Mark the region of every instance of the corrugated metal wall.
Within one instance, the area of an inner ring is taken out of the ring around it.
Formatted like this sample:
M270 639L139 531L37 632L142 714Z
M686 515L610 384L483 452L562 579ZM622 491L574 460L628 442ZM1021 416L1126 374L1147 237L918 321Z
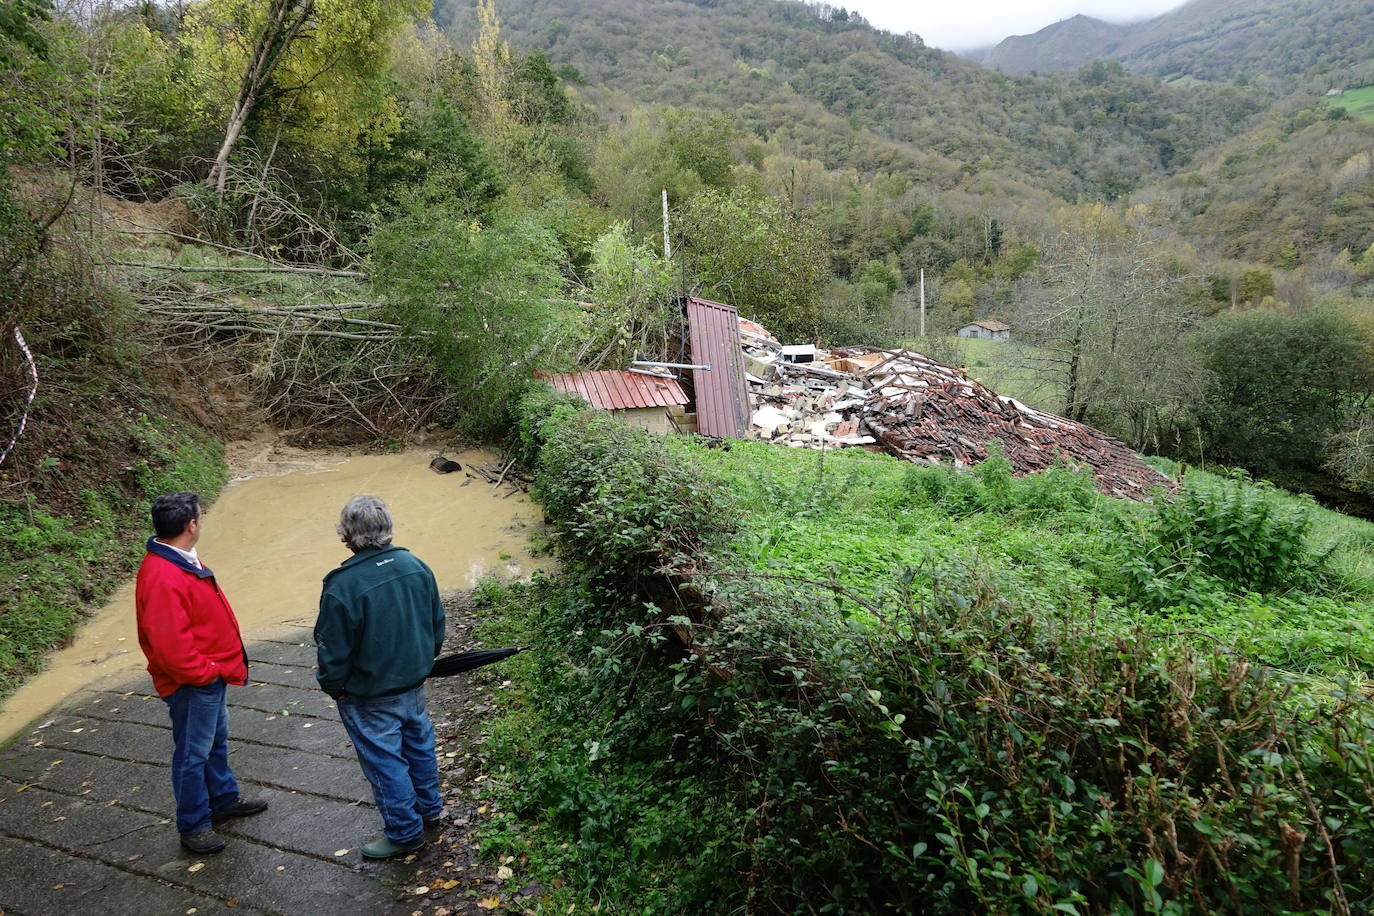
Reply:
M693 369L692 373L698 428L703 435L727 438L741 438L749 425L750 405L739 335L737 310L733 306L692 298L686 302L691 348L691 363L699 365L711 364L711 370Z

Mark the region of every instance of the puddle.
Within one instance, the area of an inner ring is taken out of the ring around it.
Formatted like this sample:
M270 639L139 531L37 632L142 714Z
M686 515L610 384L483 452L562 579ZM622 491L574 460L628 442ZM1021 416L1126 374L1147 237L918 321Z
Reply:
M247 463L234 462L231 449L231 471L237 476L208 511L197 552L215 572L237 615L246 642L314 623L322 576L351 555L334 531L340 509L351 496L366 492L384 499L395 521L394 543L410 549L433 569L442 591L470 587L485 575L524 577L547 562L529 556L527 533L540 523L541 512L523 492L504 498L482 479L470 480L462 471L440 476L428 468L433 451L354 456L291 451L284 461L271 461L266 451L254 450ZM116 677L128 682L138 671L147 677L134 622L133 581L128 582L79 632L73 645L51 655L47 669L10 697L0 712L0 745L76 691ZM446 453L465 466L471 460L491 466L498 458L491 452Z

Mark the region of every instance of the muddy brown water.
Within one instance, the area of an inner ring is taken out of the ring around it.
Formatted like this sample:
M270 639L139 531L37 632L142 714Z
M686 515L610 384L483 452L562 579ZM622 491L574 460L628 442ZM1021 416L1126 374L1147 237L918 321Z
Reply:
M242 475L230 483L208 511L197 553L214 572L237 614L246 643L313 623L323 575L351 556L334 531L341 506L354 495L366 493L381 497L393 512L396 544L409 548L434 570L442 591L470 587L486 575L522 579L547 561L530 556L528 534L538 526L541 513L523 492L507 497L480 479L470 480L462 471L441 476L428 469L432 451L410 451L396 454L348 456L287 450L265 444L231 447L230 463ZM0 745L82 688L133 680L146 664L136 638L131 580L78 633L72 645L53 654L45 671L12 695L0 710ZM496 464L495 454L473 451L446 455L462 463Z

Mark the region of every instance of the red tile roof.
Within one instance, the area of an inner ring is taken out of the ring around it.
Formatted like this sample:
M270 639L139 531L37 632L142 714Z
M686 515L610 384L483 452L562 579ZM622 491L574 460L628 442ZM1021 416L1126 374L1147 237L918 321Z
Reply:
M608 410L680 405L688 404L688 399L675 379L665 377L661 378L620 370L606 370L575 373L552 373L536 372L536 376L547 380L556 390L580 396L596 409Z
M1141 499L1158 490L1171 490L1175 486L1117 440L1084 424L1040 411L994 392L950 367L914 351L883 351L886 360L858 375L869 390L862 412L863 422L891 452L913 461L951 460L970 465L984 460L992 443L997 441L1017 474L1045 470L1064 460L1091 466L1099 490L1115 497Z

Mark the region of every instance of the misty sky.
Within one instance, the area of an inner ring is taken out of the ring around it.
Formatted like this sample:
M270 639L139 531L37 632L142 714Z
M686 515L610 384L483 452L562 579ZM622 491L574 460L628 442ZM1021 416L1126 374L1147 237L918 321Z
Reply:
M949 50L961 50L994 44L1007 36L1032 33L1058 20L1081 13L1112 22L1126 22L1150 17L1182 5L1183 0L826 0L833 6L857 10L874 26L898 33L916 32L930 45Z

